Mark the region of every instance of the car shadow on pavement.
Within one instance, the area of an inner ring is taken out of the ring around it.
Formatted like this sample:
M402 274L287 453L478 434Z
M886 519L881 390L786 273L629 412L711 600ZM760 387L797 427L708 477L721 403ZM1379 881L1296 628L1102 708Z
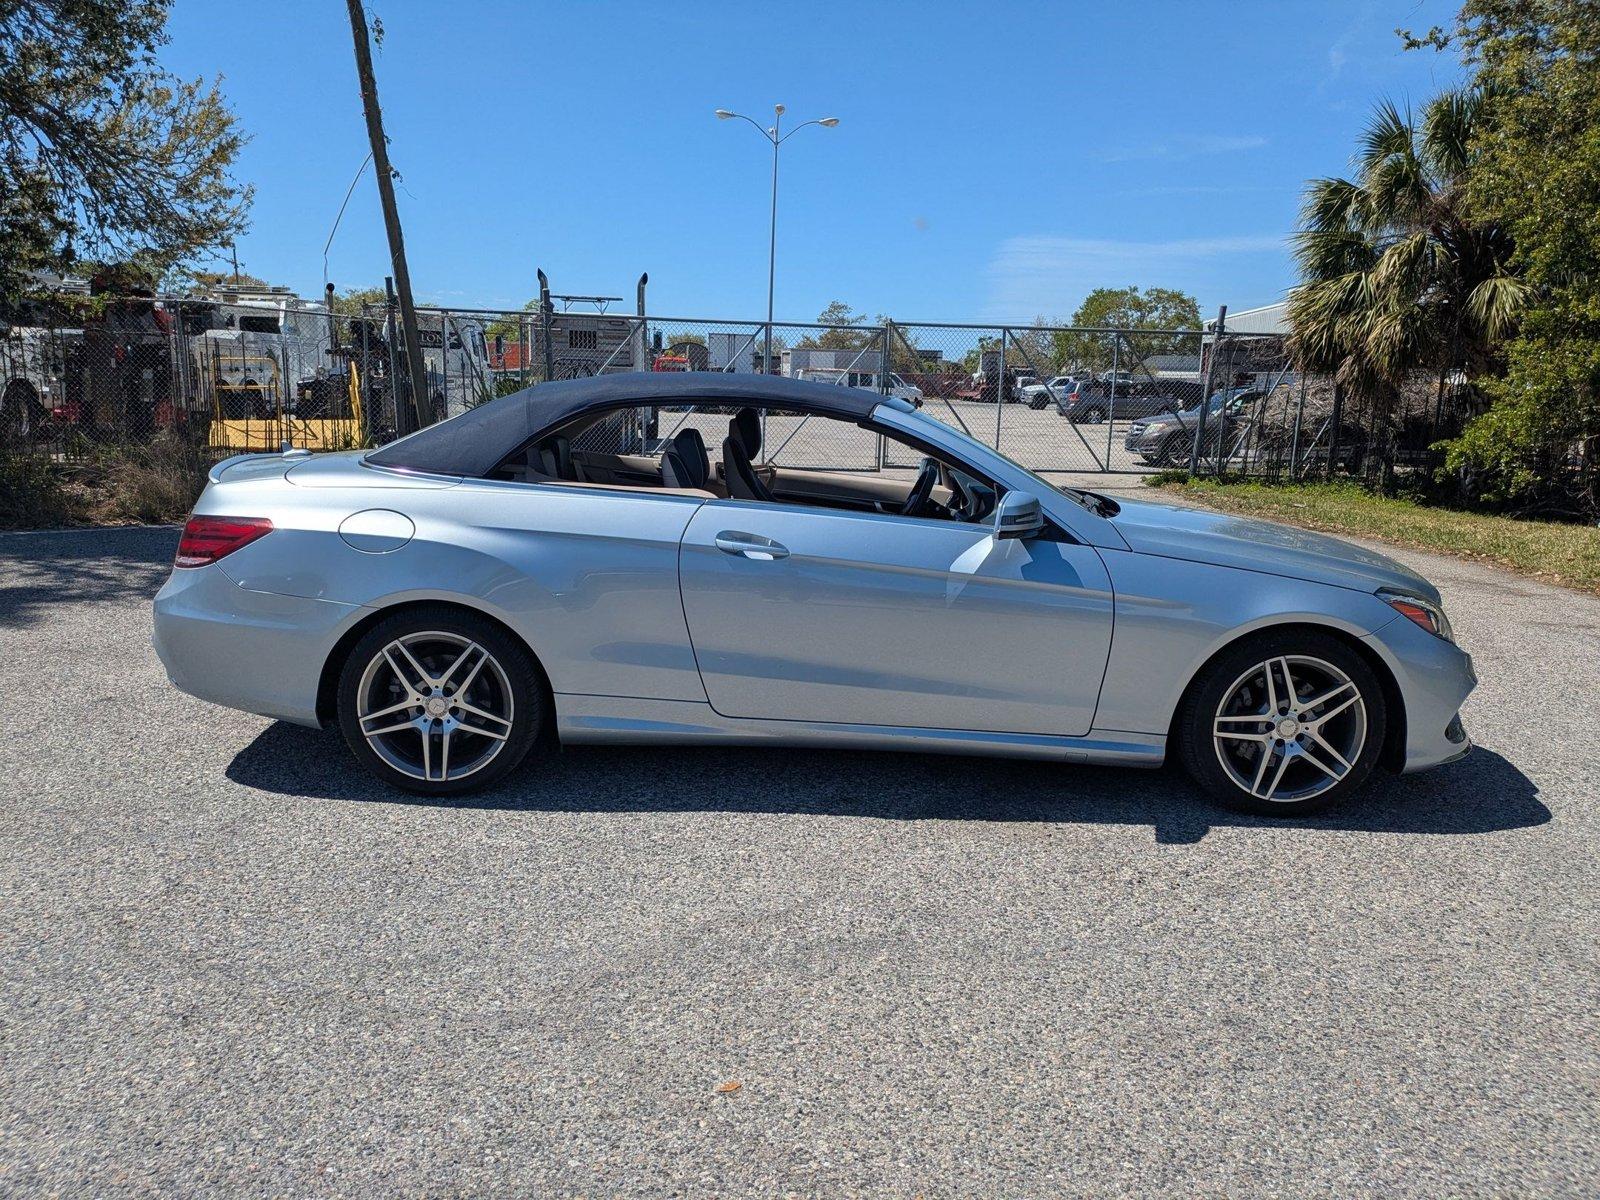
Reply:
M516 811L629 813L706 811L860 817L903 821L926 820L1151 825L1160 844L1196 843L1217 826L1439 835L1491 833L1540 825L1552 819L1533 782L1503 756L1481 748L1466 760L1424 774L1396 777L1381 771L1358 798L1334 809L1291 821L1232 811L1209 801L1175 769L1148 771L953 756L764 748L616 747L577 746L560 751L535 750L526 764L484 793L455 797L421 797L399 792L370 777L354 762L338 734L279 723L269 727L232 759L226 775L241 785L277 794L320 799Z

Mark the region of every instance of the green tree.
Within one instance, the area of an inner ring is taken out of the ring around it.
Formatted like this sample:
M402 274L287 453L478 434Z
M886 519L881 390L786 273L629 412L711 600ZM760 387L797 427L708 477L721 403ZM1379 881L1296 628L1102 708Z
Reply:
M1174 289L1128 287L1124 288L1098 288L1090 292L1073 315L1071 323L1078 326L1128 329L1198 329L1200 325L1199 303L1193 296Z
M232 269L216 271L187 268L176 271L170 282L185 291L198 292L235 287L264 289L270 286L266 280L241 270L236 277Z
M1486 96L1485 119L1473 142L1476 160L1468 192L1473 210L1503 219L1517 246L1515 263L1536 293L1515 334L1504 346L1505 371L1482 384L1491 404L1448 449L1447 464L1480 497L1528 511L1556 511L1600 517L1600 14L1593 0L1469 0L1453 33Z
M190 257L223 247L243 229L251 193L228 175L244 140L215 83L179 80L159 68L155 52L164 42L169 0L0 0L0 297L24 291L36 271L66 271L79 262L137 262L153 276Z
M347 317L361 316L365 310L382 308L387 303L387 293L383 287L370 286L361 288L349 288L336 292L332 300L332 311L337 315Z
M1484 112L1482 93L1470 88L1447 92L1428 102L1418 118L1390 103L1379 104L1363 135L1354 179L1330 178L1313 181L1305 196L1295 252L1303 281L1289 295L1290 349L1301 369L1334 373L1341 383L1376 406L1392 433L1395 404L1408 373L1421 369L1477 375L1493 369L1500 341L1510 333L1529 295L1511 263L1514 246L1508 226L1495 214L1468 204L1468 182L1477 162Z
M817 324L831 327L819 333L810 333L795 343L797 348L840 350L856 350L865 346L870 335L864 331L854 332L853 327L863 324L866 320L865 314L858 314L842 301L834 300L818 315Z
M1197 299L1186 293L1169 288L1131 286L1119 288L1096 288L1088 294L1067 323L1080 329L1151 330L1199 330L1200 314ZM1140 334L1119 339L1111 335L1058 330L1051 337L1052 370L1064 371L1075 368L1108 369L1112 366L1114 343L1117 363L1129 369L1149 354L1197 352L1198 338L1164 334Z

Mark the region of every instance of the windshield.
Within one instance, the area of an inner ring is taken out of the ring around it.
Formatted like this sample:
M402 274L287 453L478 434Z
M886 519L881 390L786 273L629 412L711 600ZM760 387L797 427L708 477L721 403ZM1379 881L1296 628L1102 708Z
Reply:
M1025 475L1044 492L1054 493L1073 501L1093 513L1104 516L1114 515L1118 508L1115 502L1091 492L1052 483L1007 455L972 436L969 432L954 428L919 409L903 415L906 420L929 427L934 431L965 433L963 440L970 451L974 466L982 467L985 455Z

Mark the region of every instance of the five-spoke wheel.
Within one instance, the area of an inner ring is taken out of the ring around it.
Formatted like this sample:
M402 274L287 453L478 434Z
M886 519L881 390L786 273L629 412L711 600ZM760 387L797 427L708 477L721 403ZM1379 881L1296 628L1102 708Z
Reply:
M1194 777L1220 799L1261 812L1282 813L1310 810L1360 785L1374 767L1384 739L1386 714L1382 690L1370 666L1356 650L1331 635L1309 630L1268 633L1230 648L1203 670L1188 694L1176 733L1178 754Z
M461 610L442 607L407 610L379 623L356 644L344 665L339 688L339 720L351 749L384 779L408 790L441 793L479 787L515 766L527 751L538 728L542 705L534 664L524 648L496 624Z

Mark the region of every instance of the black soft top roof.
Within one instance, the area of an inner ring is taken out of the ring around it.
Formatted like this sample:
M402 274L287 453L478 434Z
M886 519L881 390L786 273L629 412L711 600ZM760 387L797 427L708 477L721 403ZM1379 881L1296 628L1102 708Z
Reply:
M744 405L802 411L854 421L864 420L886 397L866 389L771 376L714 372L659 372L614 374L541 384L490 401L367 454L365 461L384 467L481 478L517 448L585 413L638 405Z

